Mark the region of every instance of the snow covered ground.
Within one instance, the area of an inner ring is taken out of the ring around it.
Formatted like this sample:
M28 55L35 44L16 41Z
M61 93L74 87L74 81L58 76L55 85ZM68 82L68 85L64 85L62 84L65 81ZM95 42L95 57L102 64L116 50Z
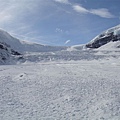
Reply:
M120 58L110 58L109 60L107 59L92 60L70 61L47 62L27 63L15 65L8 65L0 66L0 120L120 120Z
M8 33L0 29L0 120L120 120L120 40L112 42L112 40L107 43L96 49L87 48L86 45L80 45L68 47L62 47L42 45L34 43L30 43L19 40L13 37ZM108 30L95 38L92 42L96 42L99 38L108 36L108 34L112 32L119 37L120 29L120 25ZM17 54L20 52L22 54Z

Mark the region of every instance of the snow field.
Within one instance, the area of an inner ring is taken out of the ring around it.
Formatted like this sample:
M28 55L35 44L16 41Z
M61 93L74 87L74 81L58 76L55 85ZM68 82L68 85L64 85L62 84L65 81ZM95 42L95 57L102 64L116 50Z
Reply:
M37 63L18 65L1 66L0 69L0 120L119 120L120 118L120 73L119 75L120 67L120 62L115 59L109 60L98 60L100 61L95 60L89 61L55 62Z

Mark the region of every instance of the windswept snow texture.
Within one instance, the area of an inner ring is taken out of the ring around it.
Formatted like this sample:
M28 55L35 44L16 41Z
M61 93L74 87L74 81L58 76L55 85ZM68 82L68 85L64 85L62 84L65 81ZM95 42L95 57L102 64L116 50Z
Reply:
M111 59L109 60L100 60L72 62L50 62L35 64L36 63L30 64L18 65L0 66L0 120L120 120L120 71L120 59Z

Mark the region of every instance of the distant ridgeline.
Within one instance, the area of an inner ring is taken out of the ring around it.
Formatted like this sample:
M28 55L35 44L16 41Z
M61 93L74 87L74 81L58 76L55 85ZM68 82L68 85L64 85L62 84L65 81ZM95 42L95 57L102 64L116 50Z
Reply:
M117 26L106 31L101 34L93 39L92 41L87 44L86 45L87 48L98 48L105 44L107 44L109 42L114 41L112 42L116 41L120 41L120 25L118 26Z

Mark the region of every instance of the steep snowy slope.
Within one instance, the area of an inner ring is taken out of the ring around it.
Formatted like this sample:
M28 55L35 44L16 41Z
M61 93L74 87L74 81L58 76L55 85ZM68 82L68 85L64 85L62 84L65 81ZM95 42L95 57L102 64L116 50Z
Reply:
M116 41L114 42L112 41L98 48L97 50L101 50L112 51L120 51L120 41Z
M66 48L66 47L50 46L38 44L29 42L22 41L17 39L17 38L12 37L10 34L3 30L0 30L0 64L13 63L13 59L14 59L16 55L20 55L23 54L23 55L27 53L36 52L51 52L65 50Z
M119 25L117 26L116 26L105 31L96 37L91 41L87 44L86 45L87 48L97 48L101 47L101 46L106 44L112 41L114 42L115 41L120 41L120 25Z
M27 42L23 41L21 41L13 37L8 33L2 30L0 30L0 41L1 43L6 45L10 47L12 49L21 53L28 52L44 52L57 51L66 49L66 47L62 47L54 46L55 47L52 46L42 45L34 43Z

